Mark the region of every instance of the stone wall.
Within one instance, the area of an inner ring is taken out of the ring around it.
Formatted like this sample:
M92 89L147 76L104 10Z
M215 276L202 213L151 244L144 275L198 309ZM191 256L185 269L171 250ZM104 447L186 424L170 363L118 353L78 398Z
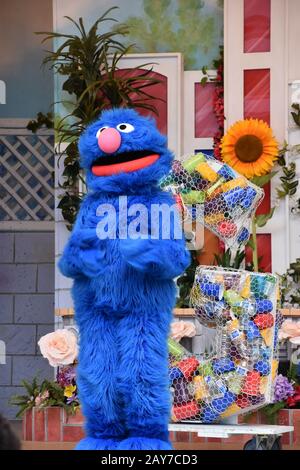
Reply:
M0 232L0 341L4 341L6 352L6 364L0 364L0 412L9 418L13 419L17 409L8 404L9 399L13 394L18 394L24 390L20 385L22 379L31 380L36 374L43 378L53 378L54 370L40 354L37 342L40 337L54 329L54 232Z

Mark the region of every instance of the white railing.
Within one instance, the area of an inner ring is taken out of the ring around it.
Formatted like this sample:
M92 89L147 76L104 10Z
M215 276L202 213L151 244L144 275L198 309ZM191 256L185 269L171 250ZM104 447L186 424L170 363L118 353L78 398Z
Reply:
M35 134L25 128L28 120L10 119L0 121L0 230L54 230L54 132L46 129L40 130Z

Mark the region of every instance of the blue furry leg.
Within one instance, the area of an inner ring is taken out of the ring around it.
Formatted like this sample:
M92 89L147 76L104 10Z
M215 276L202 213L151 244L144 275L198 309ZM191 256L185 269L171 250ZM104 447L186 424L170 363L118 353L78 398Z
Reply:
M122 417L122 400L117 381L118 358L117 343L116 339L117 321L114 317L110 317L98 308L94 307L80 312L81 314L77 321L80 331L80 347L79 363L77 373L77 381L82 409L85 419L85 428L87 437L80 442L77 447L78 450L115 450L120 442L128 436L124 426L124 421Z
M130 437L120 442L119 446L116 448L119 450L171 450L172 446L170 442L157 439L154 439L146 437Z
M151 449L155 450L172 448L169 439L168 427L170 411L170 397L168 373L168 362L167 339L171 314L167 308L164 312L145 305L138 310L130 312L120 320L120 326L118 330L118 340L120 351L120 364L118 378L124 401L125 424L128 435L120 444L119 449Z
M119 440L109 439L99 439L91 437L87 437L83 439L76 445L75 450L115 450L119 448L120 441Z

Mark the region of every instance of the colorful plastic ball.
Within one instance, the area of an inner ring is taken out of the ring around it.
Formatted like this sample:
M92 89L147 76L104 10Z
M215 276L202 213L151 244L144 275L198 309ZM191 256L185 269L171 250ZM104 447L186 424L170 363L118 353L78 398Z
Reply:
M205 423L212 423L216 421L219 417L219 413L214 411L209 407L208 406L201 409L201 420Z
M219 413L223 413L231 404L235 402L236 396L232 392L228 391L223 395L225 396L218 398L212 400L211 405L215 411Z
M256 324L259 329L264 329L272 327L274 323L274 319L273 315L269 313L264 313L266 314L257 314L254 319L255 324Z
M238 243L243 243L247 241L250 237L250 233L248 229L244 227L240 232L237 239Z
M271 300L265 299L260 299L262 300L257 300L256 305L256 312L259 313L270 313L273 309L273 304Z
M254 370L260 373L261 375L266 376L270 374L271 368L269 362L267 361L260 360L254 364Z
M252 404L249 397L243 394L242 394L238 396L236 400L236 403L239 408L244 409L250 407Z
M170 369L169 367L169 378L171 382L184 376L182 372L179 368L175 367L171 367Z
M213 370L215 374L221 375L221 374L235 370L235 365L233 361L229 358L219 358L221 359L216 359L213 363Z
M230 238L236 235L237 231L237 227L235 223L234 222L226 221L222 221L218 224L217 229L221 235L227 238Z

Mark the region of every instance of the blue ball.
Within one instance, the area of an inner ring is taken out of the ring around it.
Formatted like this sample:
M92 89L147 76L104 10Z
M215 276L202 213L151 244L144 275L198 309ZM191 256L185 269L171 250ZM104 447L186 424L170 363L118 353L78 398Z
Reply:
M273 302L267 299L256 300L256 312L259 313L268 313L272 311L273 309Z
M268 361L260 360L254 364L254 370L255 370L261 374L261 375L266 376L270 374L271 368L270 364Z
M231 359L227 358L219 358L221 359L216 359L213 363L213 370L215 374L221 375L221 374L235 370L235 366L233 361Z
M216 412L209 407L208 406L201 409L201 420L205 423L211 423L215 422L218 418L219 417L219 413Z
M231 404L235 402L236 397L232 392L228 391L223 395L225 396L212 400L211 404L215 411L217 411L219 413L223 413Z
M171 367L169 370L169 378L171 382L184 376L182 372L179 368L175 367Z

